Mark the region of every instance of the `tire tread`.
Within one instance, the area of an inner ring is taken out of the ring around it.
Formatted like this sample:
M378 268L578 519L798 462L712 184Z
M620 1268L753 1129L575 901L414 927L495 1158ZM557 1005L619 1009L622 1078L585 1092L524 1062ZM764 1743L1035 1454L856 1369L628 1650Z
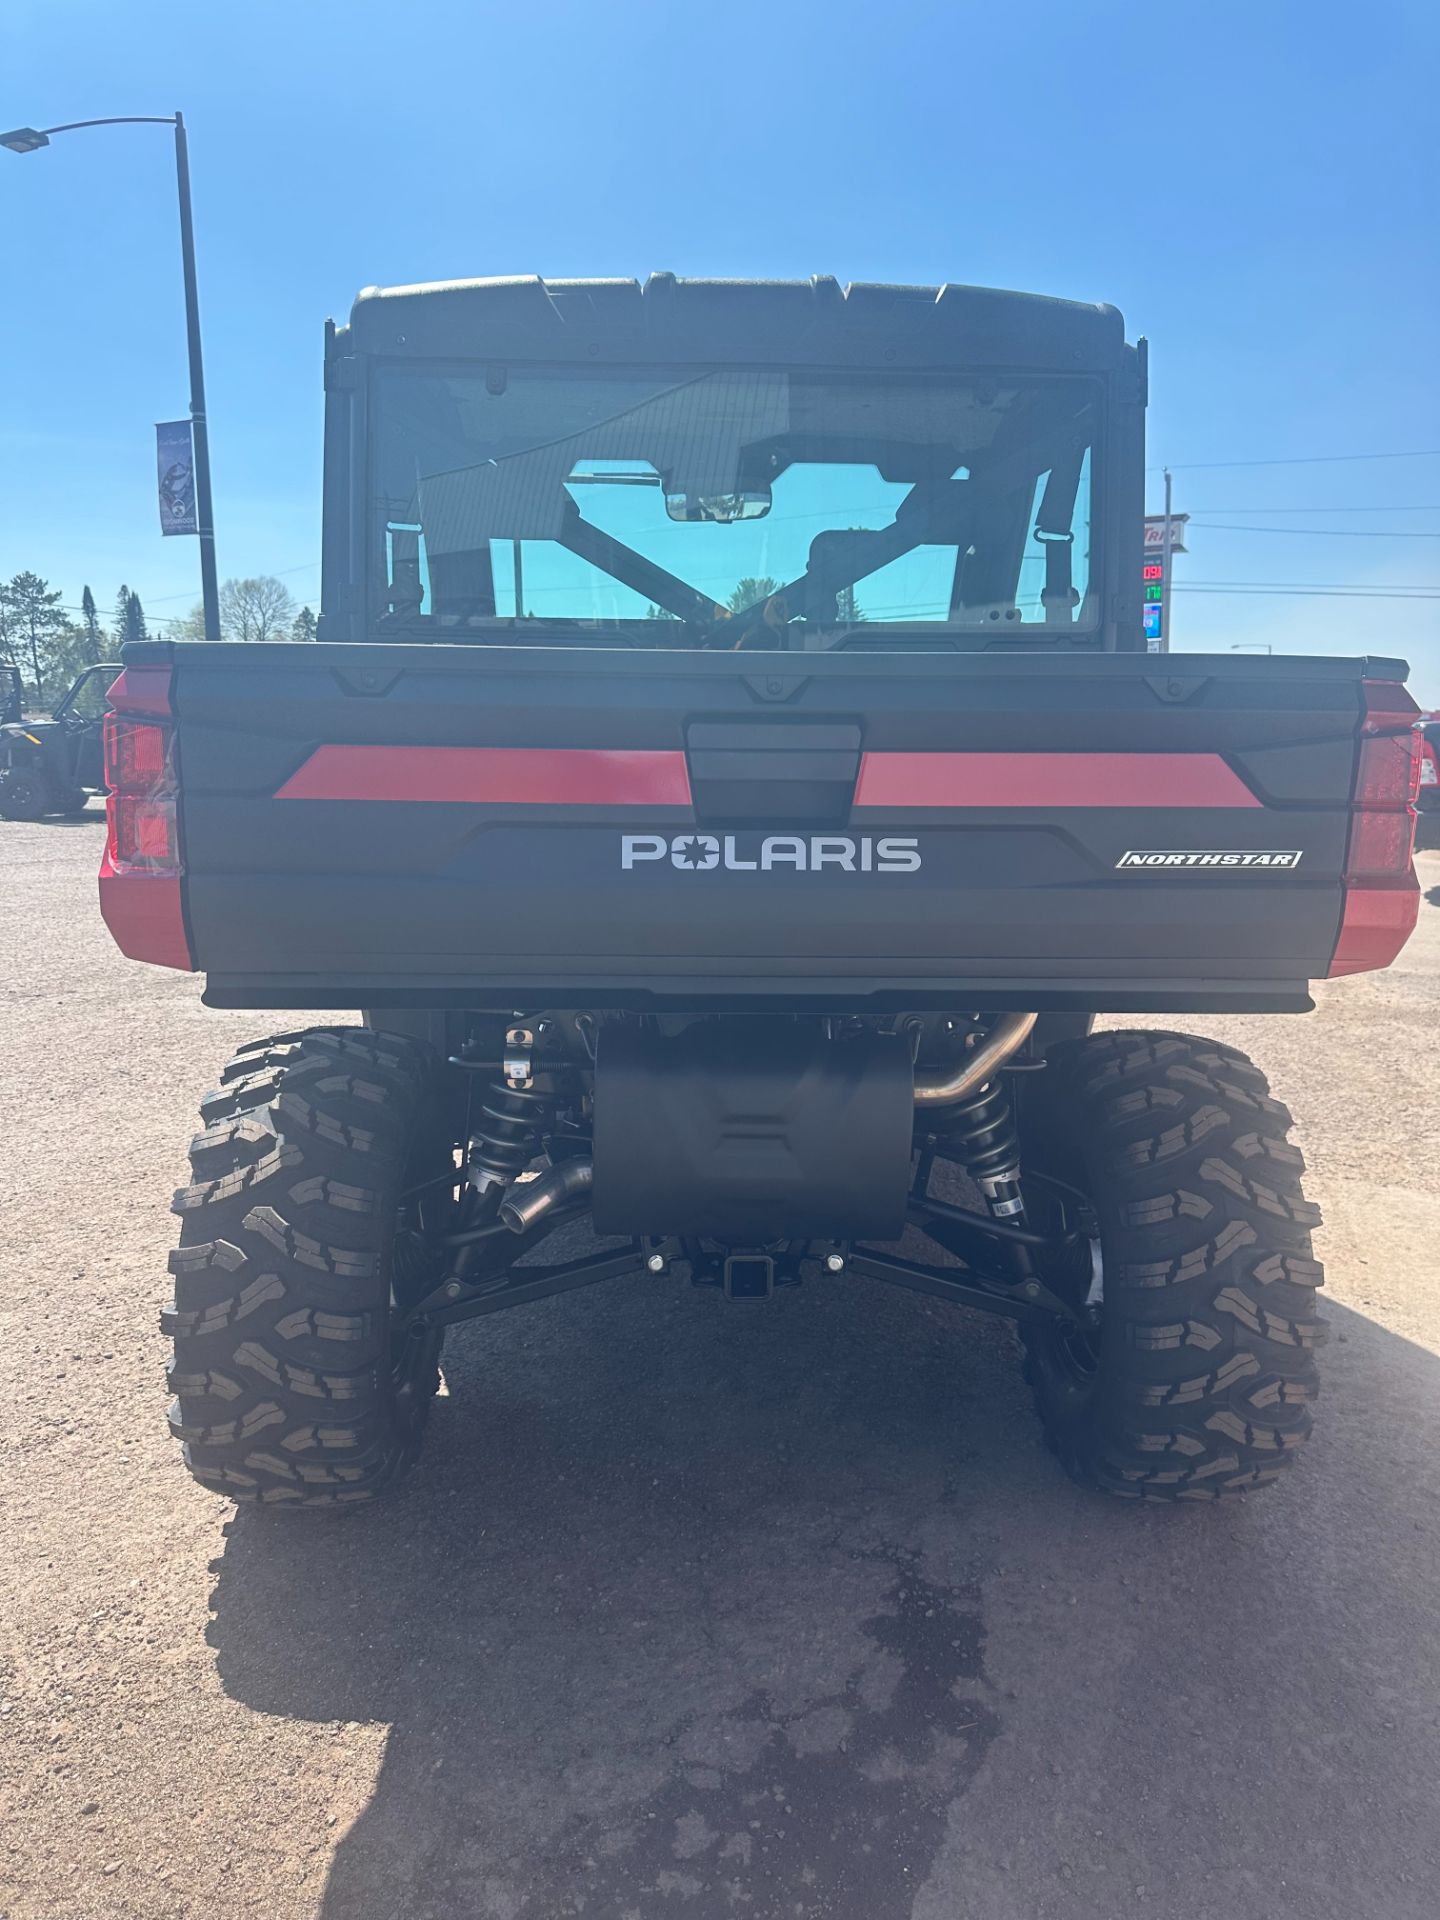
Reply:
M1044 1335L1027 1334L1027 1371L1049 1441L1075 1479L1126 1497L1174 1501L1233 1497L1278 1478L1308 1438L1319 1382L1313 1353L1326 1334L1314 1300L1324 1275L1309 1242L1321 1214L1300 1191L1304 1157L1287 1138L1292 1116L1272 1095L1262 1072L1238 1050L1205 1039L1170 1033L1114 1032L1052 1049L1042 1130L1078 1153L1099 1220L1106 1264L1099 1366L1092 1395L1084 1405L1060 1393L1044 1363Z
M171 1426L196 1481L239 1501L283 1506L352 1504L372 1497L397 1479L416 1449L434 1372L399 1418L390 1365L389 1262L397 1200L430 1085L426 1050L409 1040L356 1027L273 1035L240 1048L200 1107L204 1127L191 1144L192 1180L174 1195L182 1238L169 1259L175 1298L161 1313L161 1329L173 1338Z

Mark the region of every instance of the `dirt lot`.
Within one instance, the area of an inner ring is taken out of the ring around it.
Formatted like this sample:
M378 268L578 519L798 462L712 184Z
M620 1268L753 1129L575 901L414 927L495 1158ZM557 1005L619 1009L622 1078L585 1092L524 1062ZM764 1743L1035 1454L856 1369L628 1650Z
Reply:
M655 1919L964 1920L1433 1920L1440 1877L1440 1510L1440 856L1425 856L1423 926L1395 971L1326 988L1316 1017L1193 1023L1253 1050L1295 1110L1327 1226L1332 1336L1317 1438L1290 1482L1233 1509L1140 1510L1076 1492L1041 1448L1003 1326L848 1280L749 1310L640 1277L458 1331L424 1461L402 1502L322 1521L242 1513L187 1482L165 1430L157 1311L193 1105L233 1043L264 1030L264 1016L205 1012L193 979L128 965L111 948L92 906L99 815L73 825L3 826L4 1275L0 1296L0 1917L266 1916L266 1920L651 1920Z

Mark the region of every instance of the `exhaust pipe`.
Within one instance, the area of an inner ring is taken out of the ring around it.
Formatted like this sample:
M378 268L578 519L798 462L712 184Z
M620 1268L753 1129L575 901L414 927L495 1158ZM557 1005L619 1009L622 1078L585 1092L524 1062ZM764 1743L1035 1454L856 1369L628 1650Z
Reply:
M526 1232L549 1214L590 1192L593 1180L593 1163L589 1157L577 1157L563 1161L541 1177L512 1187L499 1208L499 1219L508 1228L517 1234Z
M1034 1028L1039 1015L1032 1012L1003 1014L984 1040L955 1065L938 1069L917 1070L914 1083L914 1099L917 1107L948 1105L960 1101L984 1083L1015 1054Z

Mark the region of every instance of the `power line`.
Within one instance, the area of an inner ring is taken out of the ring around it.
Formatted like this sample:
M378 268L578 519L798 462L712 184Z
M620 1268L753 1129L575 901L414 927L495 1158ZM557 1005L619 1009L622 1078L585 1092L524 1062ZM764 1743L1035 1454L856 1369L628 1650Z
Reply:
M1413 601L1440 602L1440 591L1357 587L1343 588L1329 587L1317 588L1285 587L1255 584L1228 586L1174 583L1173 591L1187 593L1248 596L1295 597L1352 597L1370 600Z
M320 572L320 562L311 562L298 566L273 572L263 577L278 578L287 578L303 572ZM182 599L194 598L191 593L178 593L166 596L158 596L150 605L169 604Z
M1211 470L1338 463L1411 458L1440 457L1440 448L1435 449L1339 454L1316 456L1254 459L1192 463L1167 462L1147 467L1146 472L1164 472L1167 466L1173 471Z
M1190 518L1189 527L1210 530L1239 531L1250 533L1294 535L1306 535L1325 538L1336 537L1366 537L1390 540L1402 538L1440 539L1440 532L1391 531L1368 529L1322 529L1311 527L1268 527L1208 522Z
M1192 514L1204 514L1217 511L1244 514L1268 514L1276 512L1293 514L1386 513L1402 514L1428 512L1440 512L1440 505L1402 506L1353 505L1340 507L1302 506L1258 506L1195 508L1189 509Z
M1292 588L1310 590L1367 590L1372 584L1364 581L1343 582L1285 581L1268 580L1253 582L1205 579L1183 582L1188 586L1250 587ZM1412 583L1373 583L1373 590L1395 592L1440 592L1440 584L1432 582Z

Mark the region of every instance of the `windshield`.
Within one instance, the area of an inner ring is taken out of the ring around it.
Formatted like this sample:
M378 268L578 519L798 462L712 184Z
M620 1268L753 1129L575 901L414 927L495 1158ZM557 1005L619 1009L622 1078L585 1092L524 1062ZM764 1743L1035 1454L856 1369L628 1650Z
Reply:
M1089 496L1098 404L1090 382L757 370L385 369L377 371L372 420L372 616L381 627L485 629L548 624L623 632L628 639L656 645L865 645L913 628L1007 631L1097 624Z

